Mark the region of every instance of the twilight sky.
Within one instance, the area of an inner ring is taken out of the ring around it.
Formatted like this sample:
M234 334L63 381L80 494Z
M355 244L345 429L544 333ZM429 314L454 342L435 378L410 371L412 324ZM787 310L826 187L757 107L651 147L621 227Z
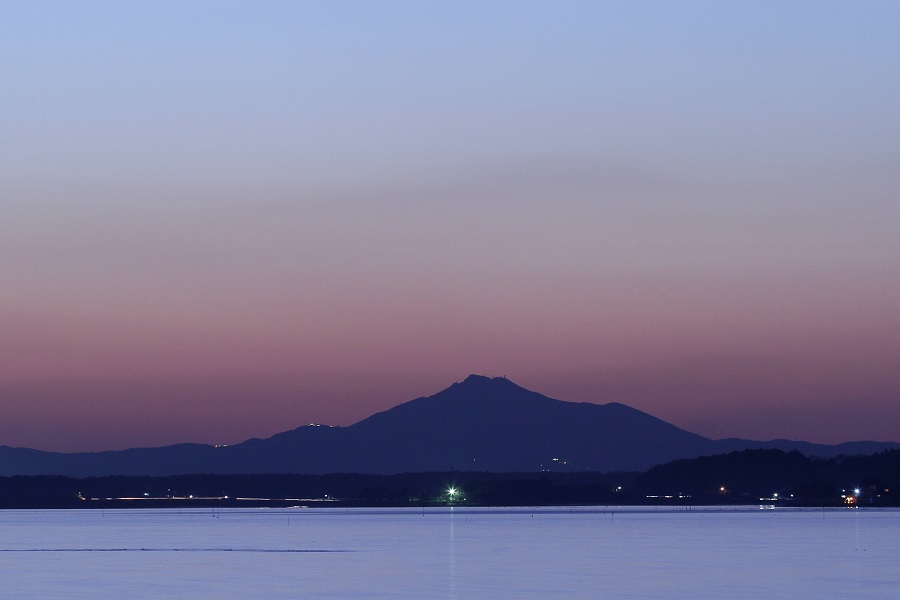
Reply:
M314 422L346 425L419 395L430 395L471 373L505 376L530 389L567 401L623 402L707 437L789 438L832 443L855 439L900 440L900 3L893 1L612 2L578 1L56 2L28 0L0 6L0 444L71 452L185 442L233 443Z

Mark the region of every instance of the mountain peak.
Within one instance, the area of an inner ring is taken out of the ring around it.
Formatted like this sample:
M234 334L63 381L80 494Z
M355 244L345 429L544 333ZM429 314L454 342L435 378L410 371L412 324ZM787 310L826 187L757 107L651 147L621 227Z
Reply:
M53 474L80 477L115 475L169 475L199 473L236 474L279 473L405 473L439 471L538 472L567 465L566 470L639 471L672 460L752 448L774 448L824 456L858 453L872 453L899 445L870 443L836 446L822 446L798 442L712 441L620 403L597 404L556 400L517 385L506 378L473 374L434 395L404 402L347 427L307 426L223 448L193 445L181 445L114 452L64 454L0 447L0 476Z
M474 386L481 386L497 384L498 383L503 384L516 385L505 377L491 377L483 375L471 374L459 385Z

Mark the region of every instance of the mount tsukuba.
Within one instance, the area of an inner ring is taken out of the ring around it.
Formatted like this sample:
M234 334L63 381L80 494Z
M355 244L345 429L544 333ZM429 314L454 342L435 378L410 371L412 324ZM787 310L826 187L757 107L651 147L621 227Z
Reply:
M783 440L762 442L739 439L713 440L682 429L643 412L618 403L598 404L560 401L523 388L506 379L473 375L431 396L414 399L345 427L311 425L226 447L192 444L89 453L56 453L0 445L0 476L23 475L58 475L84 477L113 475L258 474L394 473L436 471L536 472L543 471L642 471L672 460L757 448L772 448L823 457L872 453L900 447L898 443L852 442L833 446Z

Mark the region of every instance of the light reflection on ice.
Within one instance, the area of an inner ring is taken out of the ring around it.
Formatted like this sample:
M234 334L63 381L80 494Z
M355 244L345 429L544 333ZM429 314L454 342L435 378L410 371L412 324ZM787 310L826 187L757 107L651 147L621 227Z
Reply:
M681 598L720 597L813 598L847 596L896 599L900 585L895 556L900 555L900 510L764 510L589 507L546 509L453 509L301 509L29 511L0 511L0 582L5 598L97 598L123 594L136 599L188 597L215 598L269 597L384 598L493 598L504 596L531 598Z

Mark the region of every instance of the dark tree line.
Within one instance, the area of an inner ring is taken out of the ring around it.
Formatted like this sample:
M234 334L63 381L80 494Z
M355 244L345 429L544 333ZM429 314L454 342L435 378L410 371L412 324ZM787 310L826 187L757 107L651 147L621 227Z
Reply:
M798 452L787 453L779 450L746 450L727 454L675 461L652 468L635 481L633 493L637 495L689 495L694 503L752 503L766 497L778 503L812 506L828 506L844 504L851 494L856 505L900 506L900 450L891 450L868 456L842 456L825 459L804 456Z
M316 503L322 506L408 506L454 504L506 506L552 505L698 504L756 504L762 501L801 506L837 506L847 502L847 495L859 506L900 506L900 451L892 450L869 456L846 456L828 459L811 458L796 452L773 450L750 450L672 462L638 473L557 472L523 473L455 472L408 473L393 475L343 474L321 475L272 474L268 475L184 475L164 477L109 476L82 479L54 476L26 476L0 477L0 508L76 508L184 506L287 506Z

